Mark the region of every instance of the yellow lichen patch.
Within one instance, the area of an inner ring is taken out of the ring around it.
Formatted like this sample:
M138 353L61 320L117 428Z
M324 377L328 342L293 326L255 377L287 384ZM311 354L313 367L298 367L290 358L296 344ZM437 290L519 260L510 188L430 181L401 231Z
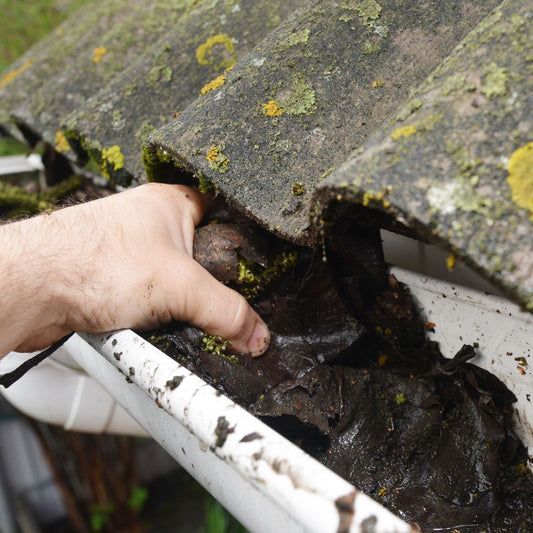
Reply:
M511 155L508 164L508 175L507 180L512 192L512 199L519 207L528 209L531 214L530 218L533 220L533 140L518 149Z
M220 153L220 149L218 147L214 146L209 149L209 150L206 156L206 159L211 162L215 162Z
M5 74L0 81L0 88L5 86L17 77L23 72L30 67L33 62L33 59L28 59L22 66Z
M284 113L283 111L278 105L275 100L271 100L262 105L263 109L263 113L265 116L274 117L282 115Z
M387 354L383 354L379 356L378 361L378 365L381 367L385 366L386 363L389 357Z
M107 54L107 49L104 47L96 47L93 52L92 61L95 63L99 63L103 57Z
M393 131L391 135L392 139L396 140L402 138L406 138L416 133L417 129L414 125L408 125L406 126L400 127Z
M454 270L456 262L456 258L454 254L453 253L449 255L446 260L446 266L448 270L450 272Z
M55 147L54 145L55 150L59 153L64 152L71 150L70 144L69 144L67 139L64 134L60 131L59 130L56 132L55 139Z
M201 91L201 95L204 95L224 85L226 78L224 75L220 75L202 87Z
M374 82L373 80L372 87L374 89L383 86L384 83L383 80L375 80Z
M210 169L217 170L223 173L227 171L227 169L229 162L229 158L223 153L224 147L212 146L207 153L206 158L209 162Z
M107 177L109 177L108 167L112 166L113 170L116 171L122 169L124 166L124 157L119 146L115 145L108 148L102 149L102 160L103 158L102 170L103 174Z
M301 182L297 181L292 184L292 189L291 191L294 196L299 196L305 194L306 190L304 186Z
M214 65L216 69L232 67L236 61L234 42L232 38L225 34L217 34L209 38L197 48L196 53L197 62L201 65Z

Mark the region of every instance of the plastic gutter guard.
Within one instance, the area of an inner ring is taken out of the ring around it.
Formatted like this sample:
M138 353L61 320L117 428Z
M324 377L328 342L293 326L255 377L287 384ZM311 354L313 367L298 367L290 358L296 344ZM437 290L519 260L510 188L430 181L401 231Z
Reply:
M72 356L97 381L192 475L252 532L356 532L395 533L412 532L411 527L315 460L250 414L133 332L125 330L110 335L98 336L89 335L75 336L69 341Z

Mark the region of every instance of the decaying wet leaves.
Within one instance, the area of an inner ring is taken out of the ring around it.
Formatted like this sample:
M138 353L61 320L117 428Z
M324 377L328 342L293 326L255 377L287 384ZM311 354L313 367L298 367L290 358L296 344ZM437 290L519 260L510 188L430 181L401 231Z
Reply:
M436 344L426 339L427 325L419 318L408 289L387 273L378 232L352 221L341 223L328 247L328 264L310 249L294 248L254 227L252 223L240 219L235 223L210 224L196 231L195 257L215 276L237 289L242 288L239 265L244 259L260 280L262 271L272 268L272 258L289 253L297 255L297 262L258 290L251 302L271 328L272 340L269 350L259 359L228 353L215 354L202 351L202 332L185 324L174 324L157 333L170 347L165 351L333 470L407 520L427 531L457 529L463 533L478 531L530 531L533 527L533 480L527 466L527 452L512 432L511 413L515 397L496 377L466 362L476 354L472 346L459 346L455 360L444 360Z

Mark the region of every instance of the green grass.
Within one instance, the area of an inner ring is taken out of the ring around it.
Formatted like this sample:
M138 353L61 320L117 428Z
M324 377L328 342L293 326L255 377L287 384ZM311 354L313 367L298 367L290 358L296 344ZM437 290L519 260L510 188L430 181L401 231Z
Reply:
M36 42L47 34L58 25L79 6L87 2L87 0L42 0L38 1L0 0L0 33L1 37L0 44L0 71L4 71L21 55Z
M14 139L8 138L6 139L0 138L0 157L7 156L11 155L24 154L28 152L27 146L20 142Z
M47 34L58 25L79 6L87 2L89 0L42 0L38 1L32 0L27 1L17 0L0 0L0 78L11 64L35 43ZM12 139L0 139L0 156L24 153L28 151L26 146Z

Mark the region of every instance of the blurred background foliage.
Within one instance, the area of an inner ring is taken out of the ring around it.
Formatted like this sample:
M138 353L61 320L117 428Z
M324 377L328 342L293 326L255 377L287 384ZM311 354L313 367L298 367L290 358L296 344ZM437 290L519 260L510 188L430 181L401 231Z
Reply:
M11 64L35 43L66 19L76 8L91 0L40 0L36 1L6 0L0 0L0 77L6 72ZM0 138L0 156L28 153L28 149L25 145L13 139Z

